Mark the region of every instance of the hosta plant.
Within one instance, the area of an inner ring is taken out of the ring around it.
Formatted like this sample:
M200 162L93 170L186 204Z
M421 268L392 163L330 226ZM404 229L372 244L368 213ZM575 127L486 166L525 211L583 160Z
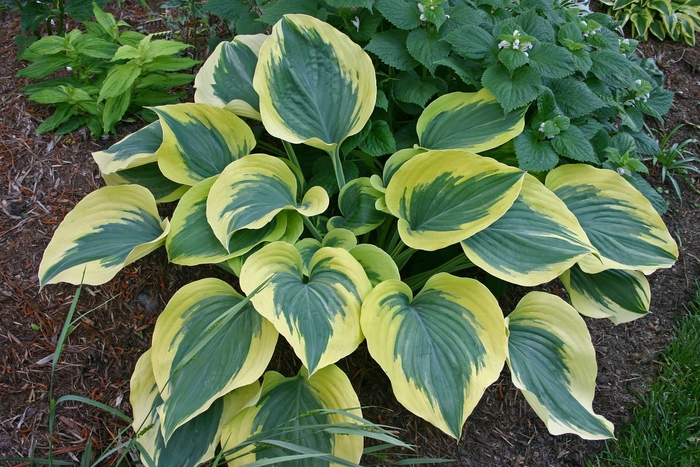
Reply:
M669 38L675 41L683 40L691 46L695 46L695 32L700 30L700 1L696 0L601 0L602 4L607 5L610 14L620 21L622 26L629 24L633 36L647 41L650 33L661 40Z
M153 113L143 107L177 102L184 94L169 93L169 88L190 84L194 77L191 73L174 73L192 67L199 62L186 57L175 56L190 46L179 42L154 38L129 29L119 29L130 26L123 21L116 21L113 15L104 12L93 2L93 9L97 22L84 21L87 33L75 28L63 36L46 36L33 43L19 58L33 62L21 70L17 75L42 80L25 86L21 90L32 101L55 106L55 112L38 127L37 133L53 132L61 135L87 125L94 138L114 131L114 126L128 115L138 114L147 117ZM69 76L46 77L69 70Z
M171 263L186 265L214 263L231 272L231 280L203 279L176 291L155 325L151 350L141 358L131 381L134 418L150 429L137 430L144 458L159 460L166 451L194 444L203 449L179 465L195 465L256 433L302 420L310 426L292 441L355 463L362 452L362 438L315 432L313 427L341 417L326 410L348 409L360 414L360 403L347 376L335 365L365 341L370 353L388 375L396 398L408 409L458 440L467 417L506 364L515 383L553 434L574 433L589 440L613 437L613 424L592 410L596 370L595 353L582 315L626 322L642 316L649 310L648 274L675 263L678 247L649 201L616 171L580 163L560 164L548 173L528 174L506 155L525 127L526 107L507 112L489 90L448 93L428 104L417 119L414 145L383 159L357 148L344 155L340 148L370 125L380 133L392 131L371 118L382 105L371 57L338 29L311 16L290 13L276 22L270 35L241 36L219 45L197 75L195 103L155 107L159 120L94 156L108 185L87 196L66 217L47 248L39 272L42 287L55 282L102 284L116 275L123 266L164 245ZM531 288L561 278L572 302L544 292L531 291L505 316L492 292L474 277L487 277ZM266 370L280 333L302 362L297 377L285 378ZM231 466L287 454L263 442L240 459L227 458ZM170 220L160 218L157 202L179 200ZM320 419L299 416L318 412Z

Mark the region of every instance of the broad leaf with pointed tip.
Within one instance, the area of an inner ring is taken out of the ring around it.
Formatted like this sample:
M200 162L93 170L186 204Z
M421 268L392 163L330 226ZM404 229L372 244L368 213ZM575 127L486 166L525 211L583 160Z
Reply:
M613 437L613 425L603 417L594 413L592 407L597 369L594 349L585 323L575 309L556 296L541 292L531 292L522 299L516 308L507 318L508 336L508 362L514 384L520 388L533 409L545 423L552 434L574 433L585 439L605 439Z
M189 190L182 198L175 209L171 223L171 228L165 244L169 259L173 263L185 265L193 265L218 263L246 253L263 241L274 241L280 239L287 227L286 215L281 215L259 229L242 229L235 232L230 236L226 249L216 236L206 219L206 204L211 187L219 176L215 176L200 182Z
M252 84L259 51L262 44L269 36L262 34L246 36L235 36L231 42L220 42L198 72L194 82L196 90L194 97L196 103L205 103L225 108L238 115L245 118L261 119L259 111L259 97Z
M463 150L427 151L414 156L399 168L389 182L385 195L386 204L391 213L399 218L398 225L400 237L406 245L412 248L433 251L459 242L487 227L503 215L515 201L521 188L524 172L517 169Z
M184 103L152 108L159 116L163 131L163 142L157 154L159 167L165 176L178 183L192 186L205 179L221 173L226 166L248 154L257 145L252 131L243 120L229 111L207 104Z
M297 203L297 180L290 168L281 160L272 156L261 154L251 154L230 164L212 186L207 203L206 214L209 224L222 245L228 246L230 237L237 231L244 229L260 229L267 225L281 210L292 209L307 217L317 215L325 211L330 203L326 190L320 187L313 187L308 190L301 203Z
M157 162L150 162L143 165L136 166L120 170L107 174L101 174L108 186L135 184L146 187L152 193L155 198L157 203L164 203L174 201L179 199L189 190L189 186L176 183L163 175L159 167Z
M490 274L503 280L523 286L533 286L551 281L568 269L584 256L595 251L575 217L567 208L565 204L532 175L526 174L520 194L508 211L492 225L461 242L462 247L470 261L485 270Z
M521 133L524 127L524 109L517 110L506 115L496 99L485 87L476 93L455 92L441 96L428 105L419 118L416 127L421 147L432 150L445 149L462 149L477 153L497 147L514 138Z
M648 281L641 272L635 271L609 269L596 274L586 274L575 264L570 270L563 273L560 278L566 288L575 309L583 315L595 318L608 318L615 324L629 322L642 317L649 312L650 302L650 289Z
M340 191L338 202L338 206L343 216L335 216L328 220L328 226L329 230L341 228L347 229L356 235L362 235L376 229L386 219L386 214L376 209L375 204L377 200L383 197L383 193L374 188L367 177L361 177L348 182Z
M243 266L240 277L240 285L243 291L248 294L267 281L267 285L251 299L257 311L272 322L275 327L287 340L303 363L312 373L348 355L357 348L363 338L360 328L360 310L363 299L371 289L371 284L362 267L346 250L339 248L323 247L314 253L309 265L308 278L304 277L301 255L295 247L283 242L274 242L264 247L247 259Z
M598 169L584 164L570 164L553 169L547 176L545 185L559 197L576 217L592 244L599 252L600 258L590 255L582 259L579 264L586 273L597 273L607 269L639 270L647 275L660 268L669 268L674 264L678 256L678 248L663 221L647 199L615 171L604 169Z
M294 14L284 16L273 28L271 36L261 47L253 84L260 97L260 111L265 128L271 135L292 143L305 143L329 152L349 136L360 132L372 113L376 100L376 82L375 73L370 57L355 43L332 26L310 16Z
M151 363L151 349L142 355L137 362L131 381L130 401L133 408L134 416L133 428L136 432L135 441L138 445L143 465L175 465L183 467L195 467L213 458L220 438L224 401L220 399L214 402L210 408L179 428L171 437L167 444L162 434L159 410L162 406L163 402L156 384Z
M308 371L303 367L296 377L286 378L275 372L266 372L258 401L253 405L242 410L228 423L223 426L221 439L223 451L236 448L252 436L260 434L264 439L296 444L313 451L324 453L355 463L359 462L363 448L362 436L334 434L326 430L319 430L317 426L333 423L349 423L354 420L340 414L324 412L323 410L348 410L351 414L361 416L358 399L347 376L336 365L330 365L309 376ZM228 459L228 466L233 467L248 465L258 460L278 458L296 453L266 442L265 447L259 446L254 451L235 459ZM330 467L336 464L316 458L284 462L288 467Z
M136 185L125 185L113 187L104 187L86 196L65 218L56 231L44 254L39 270L40 286L60 282L76 284L100 285L112 279L123 267L153 251L163 244L169 229L168 219L161 221L154 198L146 188Z
M420 293L414 298L410 288L400 281L390 280L377 285L365 299L362 309L361 321L370 353L388 375L397 399L409 410L425 419L456 439L460 438L463 424L480 399L486 387L497 379L503 367L506 355L506 338L502 312L496 300L485 286L472 279L460 278L441 272L430 278Z
M168 443L177 428L206 410L214 401L235 388L250 384L261 376L270 360L277 341L277 333L271 324L256 312L251 303L243 303L243 298L230 286L219 279L209 278L190 283L177 291L157 320L153 335L152 360L154 374L164 402L160 411L164 437Z
M362 266L373 287L386 280L400 280L400 273L398 267L391 256L383 250L375 245L371 244L360 244L349 250L351 254Z
M154 162L158 159L156 154L162 142L162 131L160 121L156 121L129 135L105 150L92 153L93 158L100 168L100 172L104 175L132 167L143 165L150 162Z

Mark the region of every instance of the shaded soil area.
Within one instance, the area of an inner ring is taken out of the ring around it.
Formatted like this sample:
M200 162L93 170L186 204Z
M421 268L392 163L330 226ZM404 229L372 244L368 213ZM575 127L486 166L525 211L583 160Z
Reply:
M49 397L52 354L75 292L74 286L60 285L39 289L37 273L42 254L60 220L86 195L103 184L96 166L90 153L110 146L116 139L92 141L83 130L62 137L34 134L37 127L49 114L46 108L27 101L19 90L27 81L14 76L20 68L12 38L19 30L18 14L4 15L0 27L0 252L0 457L47 456ZM213 267L184 268L167 263L165 252L161 250L125 268L115 279L102 286L84 288L75 314L77 319L55 371L54 394L56 398L70 394L92 399L130 415L129 380L137 358L148 348L156 318L174 292L196 278L222 275ZM418 455L453 459L454 466L580 466L602 448L603 442L584 441L575 436L551 436L510 380L507 369L489 389L467 422L459 443L402 408L393 397L388 380L363 346L351 357L338 364L348 373L370 420L402 428L401 439L417 446ZM672 206L664 218L682 253L675 267L651 275L652 314L635 322L616 326L607 321L588 320L600 367L594 409L618 426L630 421L632 409L655 376L654 358L668 342L676 317L684 312L682 304L689 300L696 279L700 278L700 196L684 183L682 205L669 185L663 187ZM674 142L700 135L700 48L665 42L653 42L640 46L646 56L655 57L666 76L666 86L677 93L673 107L666 119L667 130L684 123ZM119 434L125 423L117 417L81 402L66 402L58 406L53 436L56 458L77 463L90 438L96 453L106 450L111 440L125 441L131 433ZM299 365L290 349L281 343L270 367L287 375L295 374ZM512 286L500 301L506 314L513 309L522 291ZM139 127L137 123L120 127L120 138ZM652 169L650 180L656 187L660 183L658 170ZM553 283L550 291L563 294L559 284ZM691 144L690 149L700 153L700 147ZM690 182L698 189L698 178Z

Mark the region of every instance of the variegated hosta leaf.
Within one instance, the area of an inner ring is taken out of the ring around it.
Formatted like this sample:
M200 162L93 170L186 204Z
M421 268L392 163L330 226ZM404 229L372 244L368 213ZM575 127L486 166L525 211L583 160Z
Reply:
M200 182L189 190L180 201L173 214L170 231L165 244L170 262L185 265L192 265L218 263L243 254L250 250L258 244L264 241L274 241L280 239L287 227L287 216L281 214L260 229L242 229L233 233L229 240L228 249L224 247L214 233L206 219L206 204L211 187L219 176L215 176Z
M264 247L247 259L241 271L240 284L243 291L248 294L267 281L267 285L251 299L257 311L271 321L275 327L287 340L303 363L312 373L348 355L357 348L363 338L360 328L360 310L363 299L371 289L371 284L360 264L345 249L326 247L320 248L313 256L309 265L308 280L303 275L302 257L295 247L283 242L274 242Z
M554 169L547 175L546 186L565 202L568 208L577 218L593 246L597 248L601 259L589 254L578 263L586 273L596 273L608 269L640 270L647 275L660 268L667 268L673 265L678 256L678 247L668 231L663 221L645 197L613 170L599 169L583 164L569 164Z
M570 270L563 273L560 277L568 292L573 306L581 314L595 318L608 318L616 324L632 321L645 315L649 311L650 301L650 288L647 279L641 272L609 269L597 274L586 274L575 264Z
M92 153L93 158L98 165L101 173L104 175L132 167L143 165L150 162L154 162L158 159L156 154L163 140L160 121L156 121L129 135L105 150Z
M477 153L497 147L514 138L521 133L524 127L524 119L525 109L520 109L505 115L501 106L494 96L485 88L477 92L473 93L455 92L441 96L432 102L422 113L418 120L416 128L421 147L428 149L462 149Z
M382 179L383 183L383 187L387 187L389 184L393 176L403 164L417 155L427 152L427 150L420 148L406 148L394 153L386 162L384 166Z
M445 150L441 151L430 151L416 155L402 165L390 180L385 195L386 205L393 215L399 218L398 227L401 238L406 245L412 248L433 251L460 242L493 223L507 211L516 199L521 188L524 172L463 150Z
M531 292L523 298L507 319L508 333L508 362L514 384L520 388L533 409L545 423L552 434L574 433L585 439L604 439L613 437L614 426L603 417L595 414L592 407L597 369L594 349L585 323L576 310L558 297L541 292Z
M349 250L351 255L362 265L373 287L386 280L400 280L400 273L398 268L392 257L382 249L372 244L360 244Z
M340 191L338 202L338 206L343 216L332 217L328 222L328 229L331 230L341 228L347 229L357 236L362 235L371 231L381 225L385 218L386 214L376 209L375 204L377 200L383 197L383 193L375 189L370 183L370 179L366 177L361 177L353 180L347 183Z
M260 397L261 391L261 387L260 382L257 380L250 384L237 388L224 396L223 401L224 404L222 418L222 426L233 418L240 411L257 403Z
M205 103L224 108L244 118L261 119L259 111L259 97L252 84L259 51L262 44L269 36L262 34L246 36L237 36L230 42L220 42L198 72L194 82L196 90L194 97L196 103Z
M308 276L308 273L313 256L323 245L317 240L313 238L306 238L299 241L294 244L295 248L297 249L301 257L302 263L302 271L303 275Z
M154 330L152 350L153 371L164 401L160 411L164 438L170 444L170 438L178 427L205 411L214 401L235 388L250 384L261 376L270 360L277 341L277 333L271 324L256 312L250 303L241 303L243 299L233 288L221 280L210 278L190 283L176 292L158 319Z
M159 167L165 176L178 183L192 186L205 179L221 173L226 166L248 154L257 145L252 131L244 121L229 111L207 104L185 103L152 108L159 116L163 131L163 142L157 154Z
M304 367L295 378L285 378L277 372L266 372L259 399L256 404L240 411L231 421L223 426L221 439L223 451L233 449L252 436L260 434L267 440L276 440L296 444L311 450L329 454L355 463L359 462L363 448L362 436L333 434L328 431L318 429L318 425L334 423L352 423L353 419L337 414L324 412L320 410L347 410L354 415L361 416L358 399L347 376L335 365L329 365L310 376ZM248 454L236 459L228 458L228 466L233 467L247 465L258 460L276 458L296 453L267 443L263 445L256 445L256 452L250 452L252 447L247 449ZM316 467L337 465L315 458L284 462L285 467Z
M146 188L136 185L125 185L113 187L104 187L86 196L65 218L56 231L44 254L39 270L40 286L60 282L78 284L98 285L109 281L126 265L144 256L162 245L169 230L168 219L161 221L154 198Z
M327 247L342 248L349 251L350 250L357 245L357 239L354 233L349 230L342 228L338 228L329 231L324 237L322 242L322 246Z
M567 209L566 205L533 176L526 173L520 194L508 211L490 226L460 243L470 261L492 275L509 282L525 286L533 286L551 281L573 265L585 255L595 252L574 215Z
M496 300L485 286L472 279L460 278L444 273L431 277L420 293L413 298L411 289L401 281L390 280L377 285L364 301L361 316L362 327L370 353L388 375L397 399L409 410L425 419L456 439L460 438L463 424L481 397L486 387L497 379L503 367L506 354L506 338L502 312Z
M116 171L108 174L102 174L103 180L110 186L133 184L144 186L152 193L155 198L157 203L162 203L174 201L179 199L187 192L190 187L186 185L182 185L175 182L164 176L160 170L157 162L150 162L150 163Z
M301 203L297 203L297 180L293 173L283 161L275 157L262 154L251 154L230 164L212 186L207 204L207 219L219 241L224 245L228 245L231 234L242 229L260 229L270 222L276 214L285 209L295 209L301 214L308 217L320 214L328 208L329 197L323 188L316 186L309 189Z
M374 109L376 98L376 83L375 72L370 58L359 46L332 26L310 16L294 14L284 16L273 28L271 36L261 47L253 84L260 97L260 109L263 125L271 135L292 143L305 143L329 152L346 138L361 131Z
M223 399L216 400L210 408L176 430L166 445L162 432L158 409L163 402L156 384L151 363L151 349L142 355L137 362L131 381L130 401L133 409L134 417L133 427L136 433L136 441L144 465L163 466L195 467L213 458L219 441L221 429L221 419L224 407Z

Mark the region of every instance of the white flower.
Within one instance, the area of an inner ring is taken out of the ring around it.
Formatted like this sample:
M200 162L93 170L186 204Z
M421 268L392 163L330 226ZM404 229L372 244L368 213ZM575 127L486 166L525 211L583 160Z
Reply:
M520 40L519 39L515 39L513 43L513 45L517 46L518 45L520 44Z
M357 31L359 31L360 25L360 20L358 16L356 16L354 20L351 20L351 23L356 27Z
M515 37L519 35L520 34L519 29L518 31L517 29L513 31L513 37Z
M635 84L637 85L641 85L642 83L641 79L637 79L636 81L635 79Z
M505 40L503 40L498 44L498 48L501 49L506 47L510 47L511 45L511 43Z
M68 66L66 68L67 71L72 71L72 67Z
M512 46L512 47L514 50L518 50L519 49L519 45L515 43Z
M543 121L539 126L538 131L542 133L546 132L545 131L545 124Z

